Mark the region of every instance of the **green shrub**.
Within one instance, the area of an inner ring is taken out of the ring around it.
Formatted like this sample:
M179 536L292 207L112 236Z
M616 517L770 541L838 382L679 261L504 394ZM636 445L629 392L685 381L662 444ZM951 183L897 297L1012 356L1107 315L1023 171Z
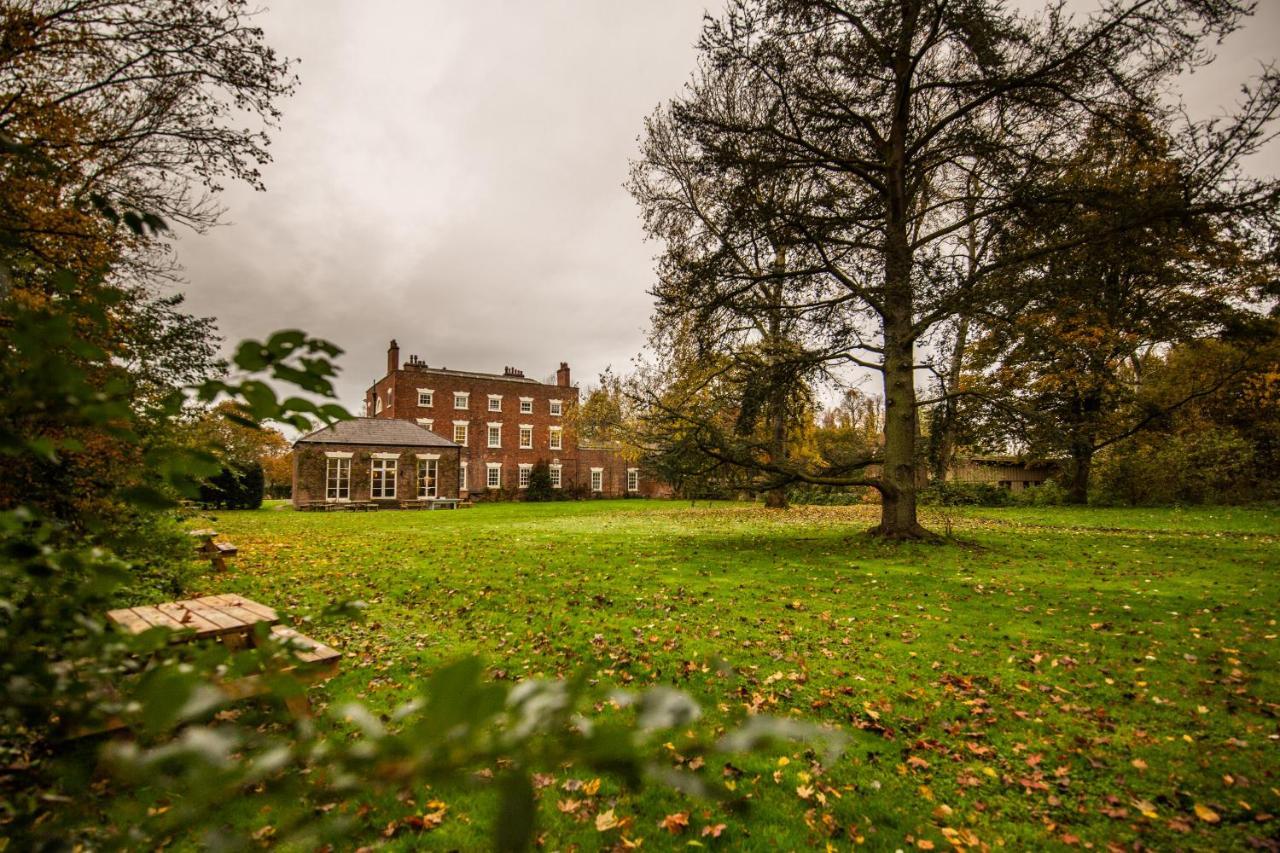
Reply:
M539 459L534 465L531 471L529 484L523 496L525 501L543 502L555 500L556 496L552 484L549 465L546 460Z
M1033 506L1058 506L1066 504L1068 492L1056 480L1048 480L1038 486L1032 486L1012 495L1013 502L1020 505Z
M229 509L257 509L261 507L265 490L265 477L262 465L255 463L240 470L230 467L225 467L216 475L201 485L199 502L207 506Z
M1146 437L1121 445L1100 458L1095 467L1093 500L1100 504L1153 505L1245 502L1263 496L1273 484L1256 482L1253 446L1233 431L1225 429L1207 429L1200 431Z
M800 484L790 487L787 491L788 502L799 505L827 505L836 506L857 505L868 502L876 493L871 489L864 487L842 487Z
M920 504L936 506L1008 506L1014 502L1014 496L1010 490L991 483L972 483L936 482L919 491L918 498Z

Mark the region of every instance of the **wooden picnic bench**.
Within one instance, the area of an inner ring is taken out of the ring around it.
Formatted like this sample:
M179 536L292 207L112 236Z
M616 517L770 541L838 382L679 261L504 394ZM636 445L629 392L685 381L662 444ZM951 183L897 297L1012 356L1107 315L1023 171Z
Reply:
M315 500L301 502L296 506L299 511L375 511L380 508L378 502L368 501L336 501Z
M336 674L341 653L280 623L275 609L241 596L225 594L153 605L113 610L107 613L108 620L126 632L136 634L155 628L171 630L170 643L215 640L234 649L256 646L259 640L257 625L270 625L267 637L290 648L295 663L283 670L308 683L329 678ZM265 686L260 676L250 675L219 685L234 699L247 698L264 692ZM290 710L301 717L309 714L309 706L304 694L284 700Z
M402 509L421 509L434 510L443 508L450 509L456 509L461 501L455 498L421 498L415 500L399 502L398 506Z
M215 541L218 534L216 530L204 529L189 532L189 535L199 540L197 547L197 552L209 557L213 568L218 571L223 571L227 568L226 559L237 554L238 550L232 543Z

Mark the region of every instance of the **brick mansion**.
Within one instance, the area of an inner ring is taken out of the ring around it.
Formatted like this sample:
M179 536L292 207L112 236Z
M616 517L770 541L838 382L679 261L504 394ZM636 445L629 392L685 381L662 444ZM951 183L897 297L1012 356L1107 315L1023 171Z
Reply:
M652 496L668 492L613 448L578 441L568 416L579 403L579 389L572 383L568 363L561 362L552 382L533 379L509 366L500 374L432 367L413 354L402 364L398 344L392 339L387 352L387 372L365 392L364 416L313 432L295 442L293 500L296 506L318 502L372 502L384 505L443 498L478 499L515 496L528 487L535 463L548 463L552 487L575 495L601 497Z

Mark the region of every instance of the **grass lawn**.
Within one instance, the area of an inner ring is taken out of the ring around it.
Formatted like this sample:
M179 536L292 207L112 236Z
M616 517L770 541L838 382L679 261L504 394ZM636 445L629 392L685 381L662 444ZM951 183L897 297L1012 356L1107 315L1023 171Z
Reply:
M869 541L870 508L800 508L775 514L749 505L619 501L533 505L486 505L464 512L313 514L278 508L218 515L215 526L241 549L228 574L202 576L193 593L234 592L298 613L337 599L362 599L370 604L366 622L308 630L347 653L340 676L316 693L321 705L357 699L385 712L412 695L416 679L444 661L478 651L496 678L565 675L584 667L604 687L674 683L702 703L707 728L730 723L751 710L867 730L840 760L822 768L799 746L741 758L737 787L751 809L748 816L655 787L625 794L610 779L571 816L556 808L569 778L587 779L573 768L552 768L554 780L539 793L546 849L597 849L627 839L657 849L697 842L722 849L792 850L829 842L838 848L1055 847L1239 848L1280 833L1280 738L1280 673L1277 658L1280 606L1280 511L1273 509L1091 510L1043 508L954 511L928 519L936 530L950 524L959 543L903 546ZM372 833L438 799L449 803L447 819L428 836L400 833L384 843L390 849L483 848L495 799L482 781L414 795L414 803L379 798L364 816ZM248 794L227 819L251 828L270 823ZM689 830L677 838L657 827L664 814L690 811ZM609 808L632 821L622 830L597 831L594 815ZM700 836L703 826L726 824L718 840ZM717 674L716 660L728 661L737 674Z

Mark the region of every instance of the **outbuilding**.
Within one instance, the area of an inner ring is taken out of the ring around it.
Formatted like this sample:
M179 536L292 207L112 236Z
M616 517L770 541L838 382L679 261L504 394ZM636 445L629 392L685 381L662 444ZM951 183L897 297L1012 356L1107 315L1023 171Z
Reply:
M293 444L293 505L300 508L318 503L371 503L390 508L421 502L459 498L460 446L411 421L362 417L338 422L301 437Z

